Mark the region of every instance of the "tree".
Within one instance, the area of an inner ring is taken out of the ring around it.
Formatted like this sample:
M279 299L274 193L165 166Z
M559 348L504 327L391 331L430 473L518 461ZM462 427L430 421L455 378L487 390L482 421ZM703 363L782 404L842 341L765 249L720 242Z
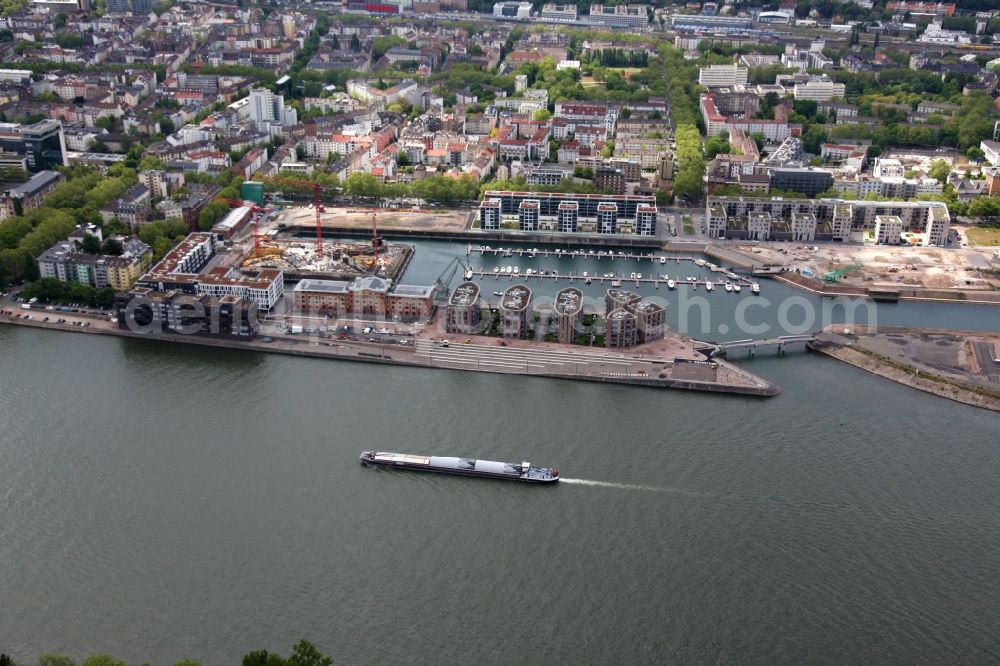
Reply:
M104 242L101 248L101 253L105 255L116 256L122 256L124 249L122 244L117 238L107 238Z
M84 253L93 255L100 254L101 248L101 241L94 235L86 233L81 242L81 248Z
M332 658L322 655L313 644L303 639L294 646L291 656L287 659L282 658L279 654L263 650L251 652L244 656L242 660L242 666L331 666L333 662Z
M945 160L936 160L931 166L928 172L929 176L937 180L942 184L946 183L950 172L950 165Z
M70 657L53 653L43 653L38 660L38 666L75 666L74 662Z
M81 666L126 666L125 662L116 659L110 655L106 654L100 654L98 655L93 655L84 660Z
M288 660L289 666L332 666L333 661L330 657L322 655L313 644L303 639L298 642L294 647L291 655Z
M967 215L975 217L996 217L1000 216L1000 197L996 197L980 196L973 199L968 206Z
M356 51L361 50L361 43L357 33L353 33L351 37L350 45L350 49Z
M715 136L708 139L705 144L705 154L707 158L713 158L719 154L728 154L731 150L731 146L727 138L720 136Z
M108 130L109 132L114 130L116 123L116 119L112 116L103 116L98 118L94 122L95 126Z
M544 108L535 111L532 116L532 120L535 122L544 122L549 120L552 116L548 109Z
M278 654L274 653L270 653L266 650L259 650L245 655L242 660L242 666L288 666L288 662Z
M230 209L229 205L222 201L214 200L205 205L199 215L198 222L199 229L203 231L208 231L220 220L227 214Z
M164 170L166 166L165 162L159 157L150 155L143 157L139 163L138 167L140 171L151 170Z

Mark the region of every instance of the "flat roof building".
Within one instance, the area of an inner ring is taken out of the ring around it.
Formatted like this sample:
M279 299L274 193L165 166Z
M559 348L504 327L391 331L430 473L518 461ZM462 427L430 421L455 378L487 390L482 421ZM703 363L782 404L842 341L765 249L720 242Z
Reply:
M947 241L950 225L950 217L946 204L935 201L888 201L846 200L833 198L815 199L803 199L709 196L706 200L706 216L709 236L715 238L723 237L737 239L746 238L746 220L753 213L768 213L774 222L794 220L794 214L812 214L816 222L815 240L850 240L853 235L858 241L864 232L874 232L877 215L897 215L903 222L903 231L921 235L923 245L942 245Z
M582 326L583 304L583 295L579 289L572 287L561 289L556 295L553 309L556 321L556 337L558 342L566 344L572 343L575 339Z
M476 334L482 317L482 312L480 302L480 287L473 282L465 282L457 286L449 298L447 309L446 332L469 335Z
M260 309L271 310L284 295L284 278L282 270L267 268L261 269L252 275L239 272L236 267L223 265L207 268L215 254L214 235L210 233L198 232L190 234L177 246L169 252L147 273L139 278L137 285L161 292L177 290L190 294L205 294L217 297L232 296L254 300Z
M874 243L882 245L897 245L901 243L901 239L904 229L904 225L902 220L899 216L893 215L876 215L873 235Z
M707 87L714 87L744 85L748 84L749 74L749 68L735 64L718 64L700 68L699 73L699 85Z
M510 286L503 294L500 305L501 313L501 336L508 338L526 338L528 333L528 323L531 312L530 307L532 292L530 288L522 284Z
M257 303L249 299L232 296L213 298L207 295L192 295L179 290L157 291L148 287L136 287L127 292L117 294L114 305L119 329L150 333L166 333L228 338L254 338L258 333Z
M649 19L645 5L591 5L589 17L591 22L611 27L630 28L640 28L648 25Z
M299 281L293 290L294 306L297 311L319 313L332 316L352 315L402 321L412 321L429 318L433 311L435 286L407 285L393 285L390 279L370 276L357 278L350 281L309 279Z
M635 346L637 339L637 319L635 314L623 308L618 308L607 313L605 327L605 346L611 348L622 348Z
M616 233L630 235L655 235L657 212L655 197L648 195L579 194L572 193L487 191L479 207L480 227L485 230L505 229L504 217L507 221L506 228L514 228L526 231L594 233Z
M606 313L619 308L624 308L633 303L638 302L641 298L640 294L617 288L607 289L605 300Z
M641 300L628 305L626 309L636 316L636 343L641 344L664 338L666 328L665 317L665 309L661 306L650 301Z

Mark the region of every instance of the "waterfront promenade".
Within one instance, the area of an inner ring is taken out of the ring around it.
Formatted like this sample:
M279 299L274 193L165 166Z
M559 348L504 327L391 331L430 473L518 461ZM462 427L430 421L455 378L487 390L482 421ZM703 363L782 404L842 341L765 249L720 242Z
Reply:
M425 333L423 338L398 338L397 343L343 340L317 335L275 335L248 340L224 339L190 335L139 333L118 328L115 322L100 318L78 315L60 323L21 319L9 316L0 316L0 323L69 332L107 335L169 343L192 344L222 348L343 360L443 369L568 379L656 388L672 388L770 397L781 392L779 386L724 361L700 361L692 343L683 358L656 353L676 348L665 342L653 343L649 349L605 350L522 340L513 341L507 346L498 346L495 338L478 338L476 343L450 342L445 346Z

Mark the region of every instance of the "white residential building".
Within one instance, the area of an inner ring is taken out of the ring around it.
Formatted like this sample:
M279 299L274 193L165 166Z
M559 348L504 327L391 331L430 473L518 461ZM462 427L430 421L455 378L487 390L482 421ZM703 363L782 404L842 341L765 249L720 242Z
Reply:
M708 87L715 87L741 85L747 85L749 76L749 69L734 63L726 65L713 65L701 68L699 72L699 84Z
M826 77L822 77L804 82L796 83L793 89L793 96L797 100L829 101L835 98L843 98L845 94L845 84L835 82Z

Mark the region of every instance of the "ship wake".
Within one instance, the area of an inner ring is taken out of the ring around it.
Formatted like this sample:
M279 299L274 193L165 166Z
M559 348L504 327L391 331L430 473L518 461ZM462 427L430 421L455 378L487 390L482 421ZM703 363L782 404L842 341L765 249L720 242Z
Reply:
M568 484L598 487L602 487L651 492L660 492L686 494L698 494L678 489L635 484L620 483L585 479L560 478L560 484Z

